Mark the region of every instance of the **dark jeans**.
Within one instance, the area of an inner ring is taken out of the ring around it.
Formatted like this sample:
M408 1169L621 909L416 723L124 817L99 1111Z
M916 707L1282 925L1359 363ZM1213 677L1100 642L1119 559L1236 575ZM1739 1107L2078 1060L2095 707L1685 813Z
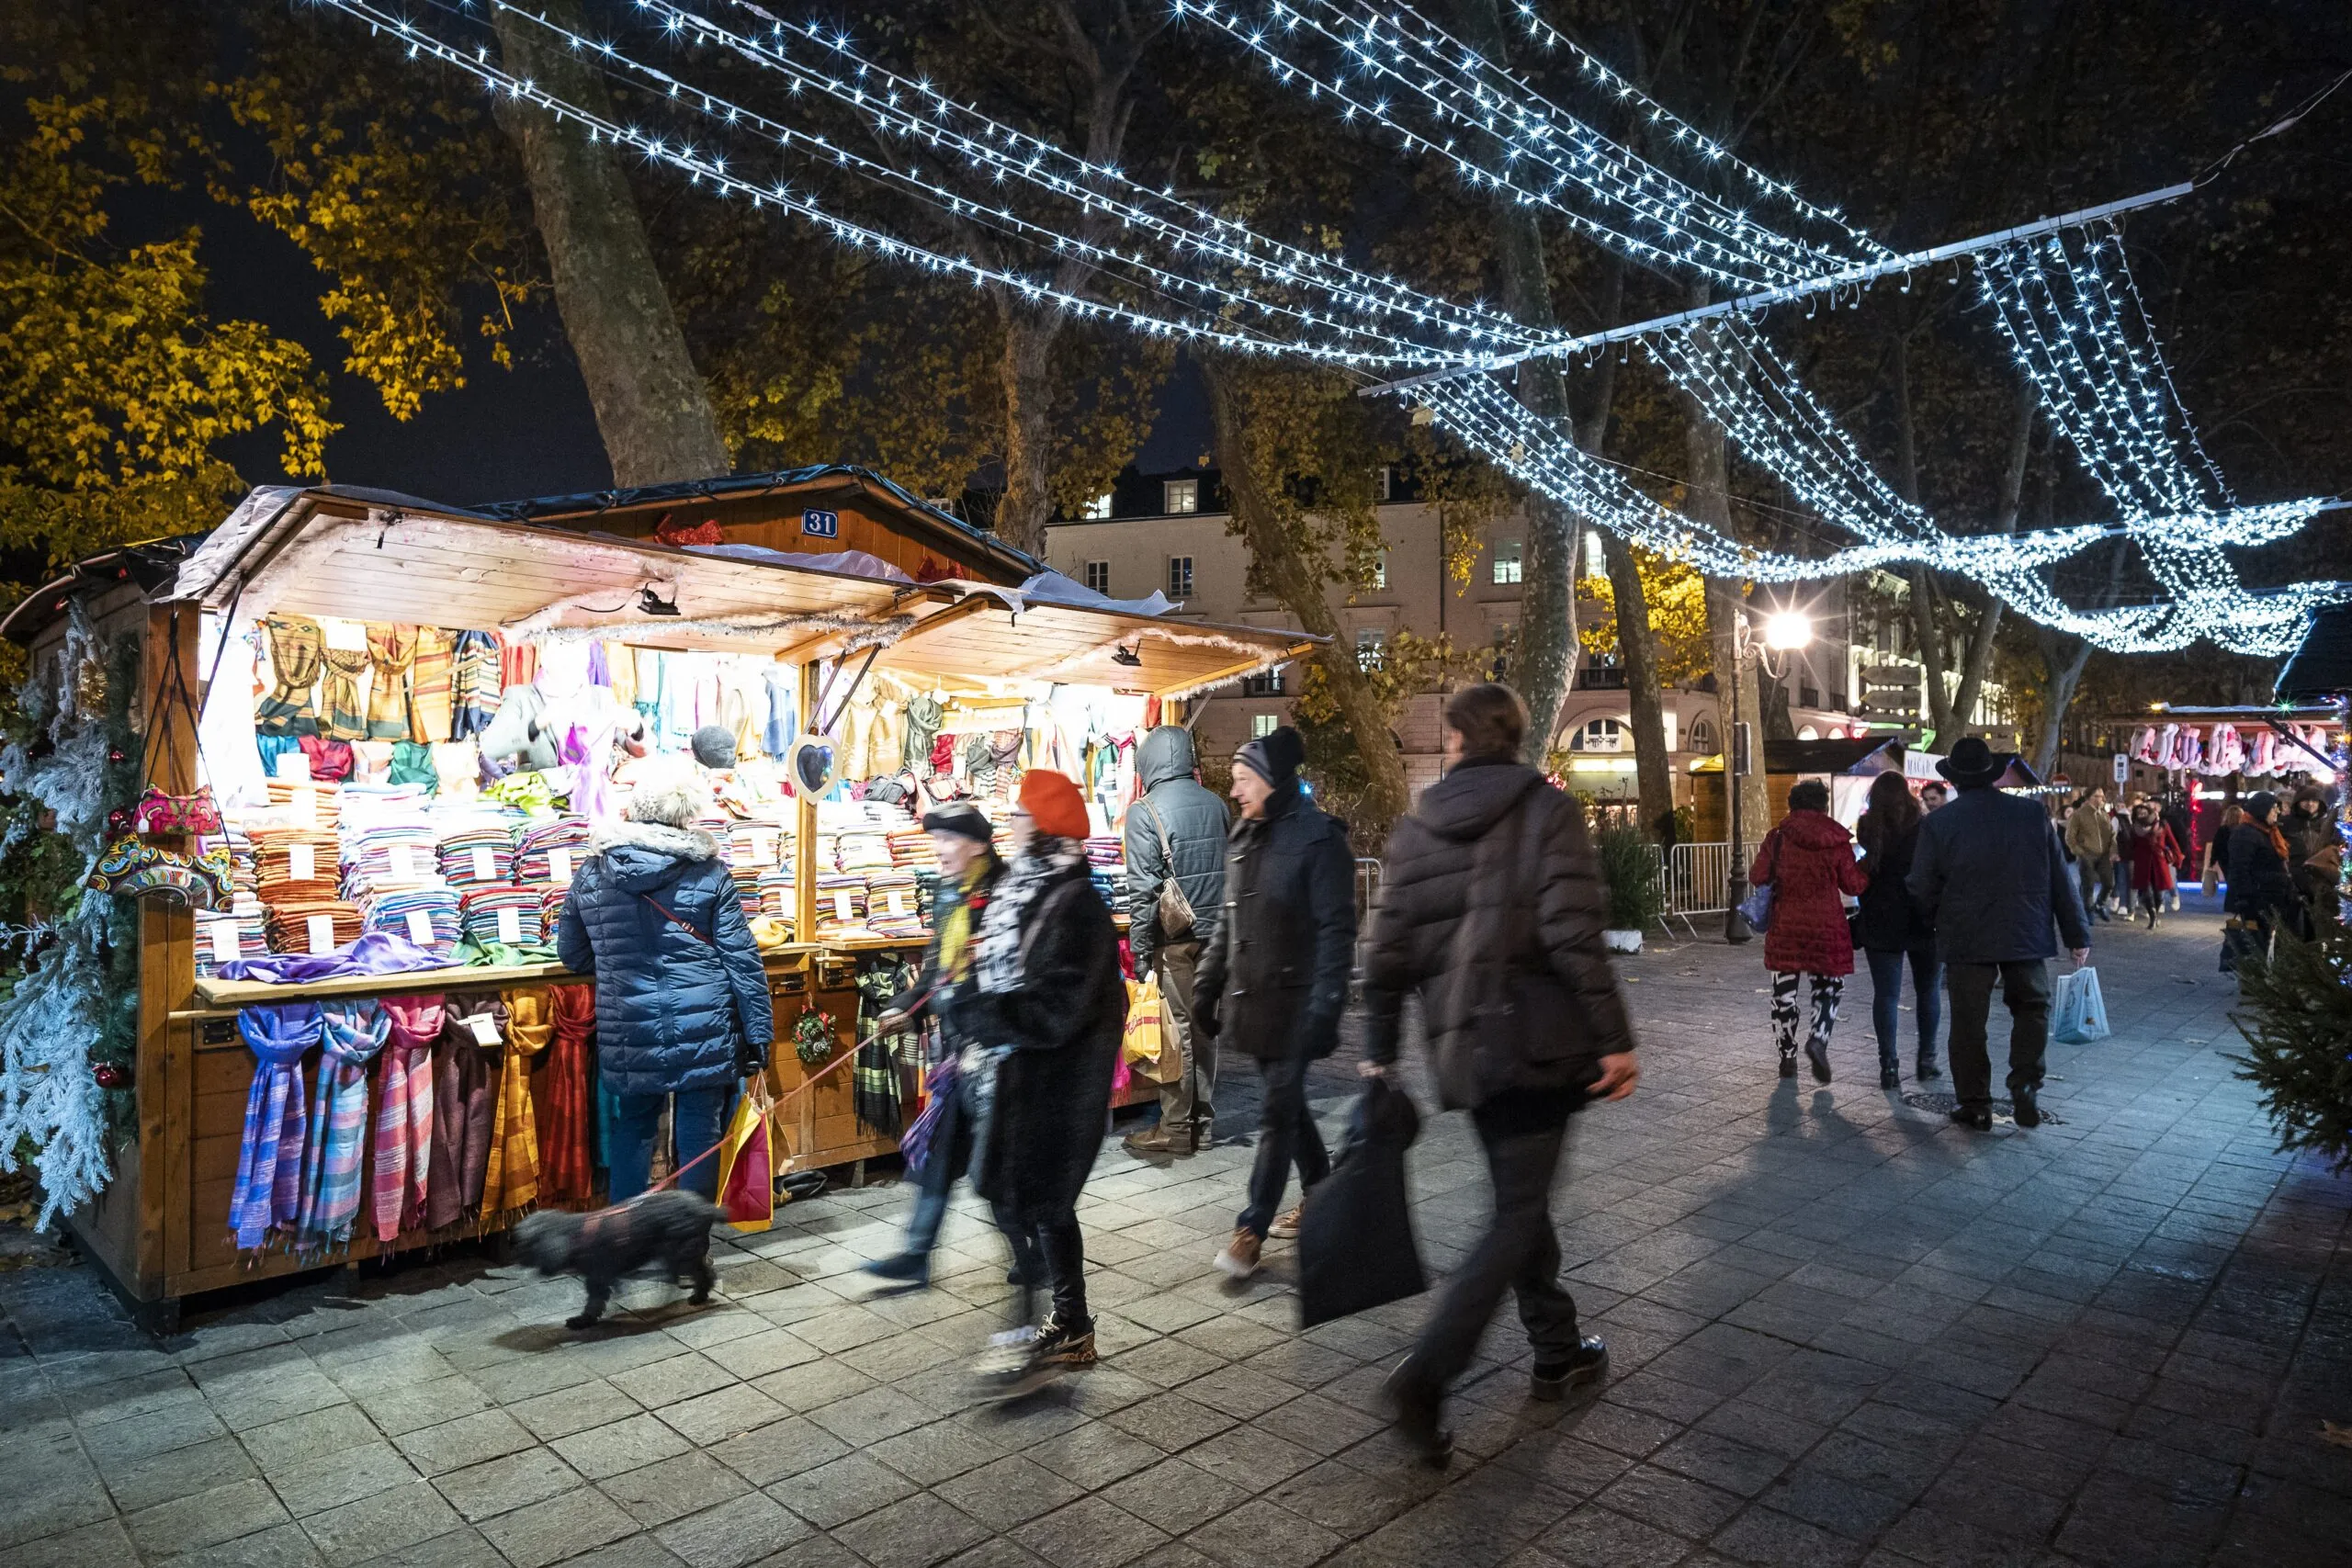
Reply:
M2007 1084L2013 1096L2019 1088L2041 1088L2053 986L2049 960L2036 959L1997 963L1951 963L1945 967L1952 1008L1948 1052L1955 1096L1962 1107L1984 1107L1990 1100L1991 1070L1987 1030L1992 992L1996 980L2012 1018Z
M926 1159L919 1174L918 1199L907 1232L907 1252L926 1255L936 1246L955 1182L967 1171L973 1146L971 1122L959 1096L950 1091Z
M1909 951L1865 950L1873 986L1873 1024L1882 1068L1894 1069L1899 1066L1899 1007L1905 956L1912 973L1919 1060L1933 1062L1942 1010L1939 962L1932 946Z
M1279 1212L1292 1164L1296 1163L1302 1189L1310 1189L1325 1179L1330 1168L1328 1154L1307 1108L1305 1081L1310 1063L1303 1055L1260 1060L1262 1088L1259 1139L1249 1190L1249 1203L1237 1219L1238 1225L1263 1238Z
M1073 1207L1064 1206L1041 1213L1034 1210L1023 1213L1000 1203L994 1209L996 1222L1009 1243L1021 1279L1014 1300L1017 1324L1034 1324L1035 1286L1041 1281L1049 1285L1052 1316L1062 1325L1083 1327L1091 1325L1086 1303L1082 1233Z
M644 1191L650 1183L650 1162L660 1115L665 1101L674 1101L672 1121L673 1167L695 1158L719 1142L738 1091L733 1086L721 1089L681 1092L674 1095L616 1095L612 1099L614 1112L608 1135L610 1201L618 1202ZM710 1198L716 1195L720 1156L715 1154L685 1172L678 1185Z
M1412 1357L1414 1375L1430 1387L1442 1387L1466 1369L1506 1290L1515 1292L1521 1320L1539 1366L1557 1366L1577 1348L1579 1335L1575 1303L1557 1280L1562 1257L1548 1211L1550 1190L1564 1146L1572 1096L1514 1096L1473 1111L1473 1124L1488 1163L1495 1206L1488 1229L1449 1280Z

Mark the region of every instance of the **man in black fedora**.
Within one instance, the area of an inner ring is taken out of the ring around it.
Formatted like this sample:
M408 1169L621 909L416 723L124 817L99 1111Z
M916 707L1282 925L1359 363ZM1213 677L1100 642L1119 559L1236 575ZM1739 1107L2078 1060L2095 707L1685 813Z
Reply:
M2053 825L2034 799L2003 794L1995 787L2016 760L2014 753L1995 752L1981 737L1965 737L1937 767L1959 792L1950 805L1924 818L1907 888L1933 919L1951 997L1949 1054L1956 1099L1952 1121L1982 1132L1991 1128L1988 1014L1996 980L2012 1017L2007 1082L2018 1127L2037 1127L2052 986L2050 965L2062 939L2078 967L2088 959L2089 935L2075 879L2069 870Z

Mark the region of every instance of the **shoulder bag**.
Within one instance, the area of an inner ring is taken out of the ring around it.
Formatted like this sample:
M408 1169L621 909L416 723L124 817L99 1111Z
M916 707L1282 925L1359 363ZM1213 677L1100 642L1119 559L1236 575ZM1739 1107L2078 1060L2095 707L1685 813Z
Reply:
M1154 805L1150 809L1153 825L1162 852L1165 874L1156 898L1158 919L1162 942L1169 942L1182 941L1195 930L1196 914L1182 888L1174 868L1171 843L1158 808ZM1137 803L1148 807L1148 801Z
M1753 887L1737 908L1752 930L1760 933L1768 931L1773 911L1778 872L1779 829L1775 829L1767 838L1770 852L1768 880Z

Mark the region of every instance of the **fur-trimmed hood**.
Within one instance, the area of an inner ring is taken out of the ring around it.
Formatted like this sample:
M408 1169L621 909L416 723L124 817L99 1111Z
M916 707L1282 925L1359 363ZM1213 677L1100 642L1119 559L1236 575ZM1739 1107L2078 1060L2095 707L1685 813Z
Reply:
M718 859L720 848L713 835L700 829L680 829L656 823L616 821L601 827L591 836L591 853L602 857L616 885L631 892L651 888L673 877L684 865Z

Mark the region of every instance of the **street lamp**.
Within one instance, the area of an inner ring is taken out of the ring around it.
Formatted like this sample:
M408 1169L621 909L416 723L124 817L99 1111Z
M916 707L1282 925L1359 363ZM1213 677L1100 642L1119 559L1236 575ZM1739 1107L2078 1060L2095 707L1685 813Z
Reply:
M1753 931L1739 907L1748 896L1740 780L1747 770L1738 769L1744 750L1751 771L1754 763L1753 747L1741 747L1740 690L1746 657L1756 641L1744 608L1736 615L1729 720L1724 745L1724 774L1729 803L1730 849L1724 934L1727 943L1742 943L1751 939ZM1786 655L1809 646L1813 634L1811 616L1798 611L1782 610L1765 616L1760 647L1756 648L1758 669L1777 682L1786 673Z

